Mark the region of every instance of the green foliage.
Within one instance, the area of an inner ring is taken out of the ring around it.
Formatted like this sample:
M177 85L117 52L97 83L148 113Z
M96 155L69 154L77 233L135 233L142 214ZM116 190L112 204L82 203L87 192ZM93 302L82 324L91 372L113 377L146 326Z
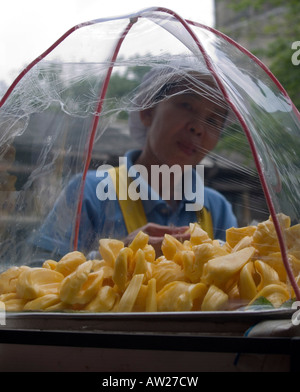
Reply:
M61 110L63 104L64 110L83 115L94 112L96 103L98 99L103 83L105 74L93 69L83 62L82 64L68 64L67 77L64 73L64 64L48 64L44 67L38 68L37 83L30 83L31 90L27 92L30 97L30 105L38 111L44 110L44 106L51 103L51 111ZM126 106L122 100L133 92L139 85L144 75L150 67L137 65L124 67L122 72L117 69L113 71L109 81L108 88L105 99L105 110L108 112L112 111L117 112ZM15 103L21 102L22 99L17 88L12 97ZM117 115L121 119L125 119L128 117L126 111L122 111ZM55 98L52 103L51 98Z
M299 21L300 9L300 4L299 0L287 0L283 2L280 0L241 0L237 2L233 0L215 0L222 2L226 1L226 4L234 11L238 13L243 11L250 10L257 14L263 11L277 7L281 7L282 11L280 14L269 18L264 27L264 31L265 37L271 39L270 44L264 48L259 47L252 50L254 54L267 58L269 62L269 68L285 89L297 108L300 109L300 66L293 65L291 59L293 52L291 48L292 42L300 40L300 25ZM252 36L251 39L256 38Z
M280 6L282 5L282 0L241 0L238 2L232 0L230 1L229 2L229 6L234 10L238 12L243 10L247 7L251 7L256 10L261 10L265 5ZM285 2L287 3L290 1L288 0ZM291 2L296 2L293 0L291 0ZM215 1L219 1L221 0L217 0Z
M119 99L125 96L133 91L139 86L142 80L144 75L149 71L151 67L147 66L134 65L132 66L127 66L124 72L122 73L117 70L113 72L109 83L108 90L106 96L108 98L114 98Z
M274 309L274 307L270 301L264 297L258 297L248 308L248 310L253 310L257 311L262 310L267 310Z
M112 74L110 80L106 97L110 103L112 109L118 107L118 103L121 99L134 91L140 84L144 75L151 68L148 66L132 66L127 68L124 74L119 73L118 71ZM122 110L117 117L120 119L128 119L128 113Z
M290 299L283 303L280 308L285 309L291 309L293 304L296 300L296 298L291 298L293 299Z
M135 80L127 79L126 75L123 76L118 73L114 73L116 74L112 75L110 81L106 97L109 98L120 98L132 91L133 89L137 87L137 81Z
M271 302L266 298L262 296L258 298L251 304L251 305L247 307L247 310L255 311L259 311L270 310L275 309L275 308ZM292 298L288 300L281 304L280 309L291 309L293 304L296 300L296 298Z
M243 164L249 164L253 159L249 144L247 140L244 132L240 124L234 123L228 128L223 130L218 144L215 149L215 152L220 154L225 151L229 151L228 152L236 150L236 146L239 145L239 151L243 156L244 160Z

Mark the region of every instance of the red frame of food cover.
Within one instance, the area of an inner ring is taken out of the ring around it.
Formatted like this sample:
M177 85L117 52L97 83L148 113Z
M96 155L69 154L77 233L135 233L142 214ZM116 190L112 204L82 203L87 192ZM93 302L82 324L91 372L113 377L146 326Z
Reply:
M195 26L209 31L222 38L252 59L268 75L288 101L297 117L300 121L300 114L283 87L271 72L260 60L247 50L229 37L213 28L189 20L185 20L176 13L164 7L152 7L144 10L131 17L127 26L121 34L111 57L111 64L105 77L96 107L96 114L94 115L88 143L88 149L84 165L79 199L77 207L74 240L74 249L77 249L82 204L85 181L91 158L96 131L102 109L103 101L106 94L110 78L114 65L123 42L131 28L145 12L159 12L169 14L182 24L195 42L201 53L209 70L214 78L226 101L238 119L248 140L264 193L269 211L272 218L279 242L282 258L287 274L295 293L297 300L300 300L300 290L296 282L289 264L288 256L285 243L278 218L275 209L266 180L252 136L248 126L239 110L231 99L209 56L196 35L190 26ZM16 86L20 81L32 68L49 54L71 34L80 28L106 21L108 19L96 19L84 23L78 24L71 28L43 53L33 61L17 76L0 101L0 108L2 107Z

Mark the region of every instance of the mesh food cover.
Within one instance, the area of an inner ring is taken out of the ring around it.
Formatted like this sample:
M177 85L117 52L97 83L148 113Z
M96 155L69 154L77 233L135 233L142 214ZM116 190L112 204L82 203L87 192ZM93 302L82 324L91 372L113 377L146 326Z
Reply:
M298 298L298 276L300 269L300 212L299 191L300 115L282 86L260 61L228 37L213 29L184 19L167 9L153 8L131 15L91 21L72 27L17 77L0 102L0 206L1 210L0 239L0 298L8 310L63 309L98 311L121 311L228 310L246 308L262 296L277 308L290 299ZM151 231L139 231L148 221L160 226L161 249L157 250L150 241ZM134 232L129 243L125 240L130 232Z

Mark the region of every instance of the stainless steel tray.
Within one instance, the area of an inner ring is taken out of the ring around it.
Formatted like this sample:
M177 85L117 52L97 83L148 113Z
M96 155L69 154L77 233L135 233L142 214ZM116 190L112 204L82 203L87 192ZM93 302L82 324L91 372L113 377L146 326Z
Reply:
M273 309L271 310L250 311L202 312L168 312L146 313L96 313L74 312L16 312L6 313L6 325L2 325L0 329L19 330L64 331L75 331L90 332L94 331L115 332L182 333L228 335L243 335L247 329L260 322L268 320L290 319L295 310L289 309Z

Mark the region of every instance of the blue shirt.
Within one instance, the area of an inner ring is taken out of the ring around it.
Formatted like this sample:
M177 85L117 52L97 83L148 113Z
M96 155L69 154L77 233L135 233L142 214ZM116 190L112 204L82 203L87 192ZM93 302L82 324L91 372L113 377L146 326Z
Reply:
M121 239L128 235L118 200L99 200L96 192L97 186L101 180L95 171L89 171L86 178L82 208L78 244L78 249L86 254L92 250L98 249L100 238L112 238ZM35 237L32 241L38 247L59 255L63 255L73 250L74 230L81 175L76 175L60 196L51 212ZM148 221L167 226L186 226L197 220L195 211L186 211L185 207L187 200L183 199L179 201L175 211L166 201L160 198L156 200L142 200L145 213ZM214 228L214 237L225 241L225 232L227 228L238 225L230 204L219 192L205 186L204 191L204 205L211 214ZM128 167L131 167L141 151L131 151L126 154Z

